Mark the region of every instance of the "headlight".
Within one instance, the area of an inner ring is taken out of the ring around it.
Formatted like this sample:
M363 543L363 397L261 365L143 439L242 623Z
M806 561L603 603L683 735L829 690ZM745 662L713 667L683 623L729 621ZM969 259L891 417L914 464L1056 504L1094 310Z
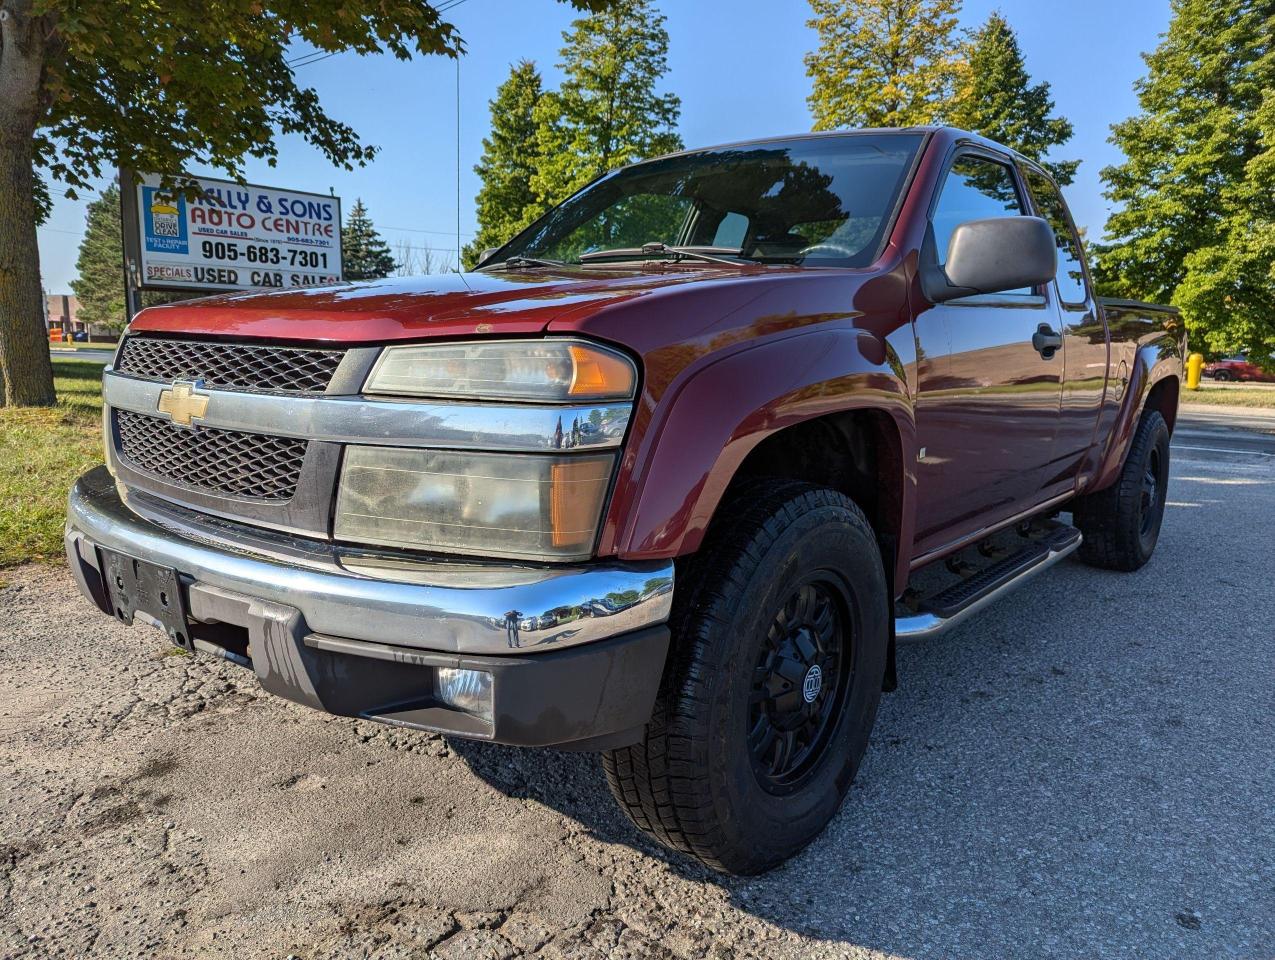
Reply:
M615 459L614 455L549 456L526 454L500 454L362 446L350 446L346 451L337 502L334 532L339 540L471 555L563 560L587 558L591 553Z
M382 352L365 385L365 393L378 394L508 400L564 401L569 400L632 399L636 385L636 370L631 360L619 353L594 344L565 340L529 340L420 345L389 347Z

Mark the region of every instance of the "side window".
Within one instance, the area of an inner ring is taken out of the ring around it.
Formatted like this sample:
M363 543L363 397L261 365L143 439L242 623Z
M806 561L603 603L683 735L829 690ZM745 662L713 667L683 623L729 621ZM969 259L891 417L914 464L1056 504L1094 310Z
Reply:
M935 243L938 248L938 264L947 263L947 243L951 240L953 231L966 221L981 221L990 217L1021 217L1024 209L1014 185L1014 175L1005 164L980 157L958 157L947 175L932 221L935 226Z
M1050 223L1055 235L1058 252L1058 267L1056 279L1060 297L1063 303L1074 305L1084 304L1088 298L1084 278L1079 239L1071 225L1063 198L1057 187L1050 180L1034 170L1026 169L1024 173L1037 207L1044 218Z
M932 221L939 263L945 263L951 235L959 224L971 220L1020 215L1024 213L1010 168L1004 164L978 156L969 155L958 158L948 173L932 217ZM1008 292L1014 294L1031 294L1028 288Z

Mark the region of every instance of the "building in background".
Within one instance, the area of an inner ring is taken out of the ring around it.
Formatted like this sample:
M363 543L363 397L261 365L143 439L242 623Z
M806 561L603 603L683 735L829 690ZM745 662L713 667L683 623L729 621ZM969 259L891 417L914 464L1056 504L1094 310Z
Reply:
M45 313L46 327L50 340L61 342L81 341L88 340L92 341L113 342L118 336L99 324L87 324L78 318L79 310L79 302L76 296L68 294L57 294L45 296Z

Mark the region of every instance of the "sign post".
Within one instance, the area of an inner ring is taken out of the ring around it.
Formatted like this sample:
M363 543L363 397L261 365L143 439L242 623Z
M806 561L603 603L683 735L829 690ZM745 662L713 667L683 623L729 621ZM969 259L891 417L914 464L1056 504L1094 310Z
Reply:
M337 197L191 177L201 192L193 199L179 191L163 191L161 175L120 171L127 317L137 311L140 290L203 292L297 288L342 281L341 218L340 201Z
M139 234L136 206L130 201L135 194L135 184L132 172L121 169L119 173L121 208L121 223L124 257L123 267L125 286L125 324L131 323L134 316L141 308L138 280L139 275L136 251L136 239Z

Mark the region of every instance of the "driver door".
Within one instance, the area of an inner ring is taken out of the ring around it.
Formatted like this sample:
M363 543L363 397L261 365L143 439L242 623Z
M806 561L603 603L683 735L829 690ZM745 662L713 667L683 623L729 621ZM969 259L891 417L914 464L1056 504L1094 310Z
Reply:
M916 543L919 554L931 553L1040 503L1059 424L1063 366L1057 310L1041 289L1022 289L972 296L937 305L922 304L915 317L919 354L928 359L927 375L920 379L916 407L918 442L918 501ZM982 218L1029 215L1018 173L1008 159L974 147L957 151L929 214L940 264L945 261L950 234L959 223Z

